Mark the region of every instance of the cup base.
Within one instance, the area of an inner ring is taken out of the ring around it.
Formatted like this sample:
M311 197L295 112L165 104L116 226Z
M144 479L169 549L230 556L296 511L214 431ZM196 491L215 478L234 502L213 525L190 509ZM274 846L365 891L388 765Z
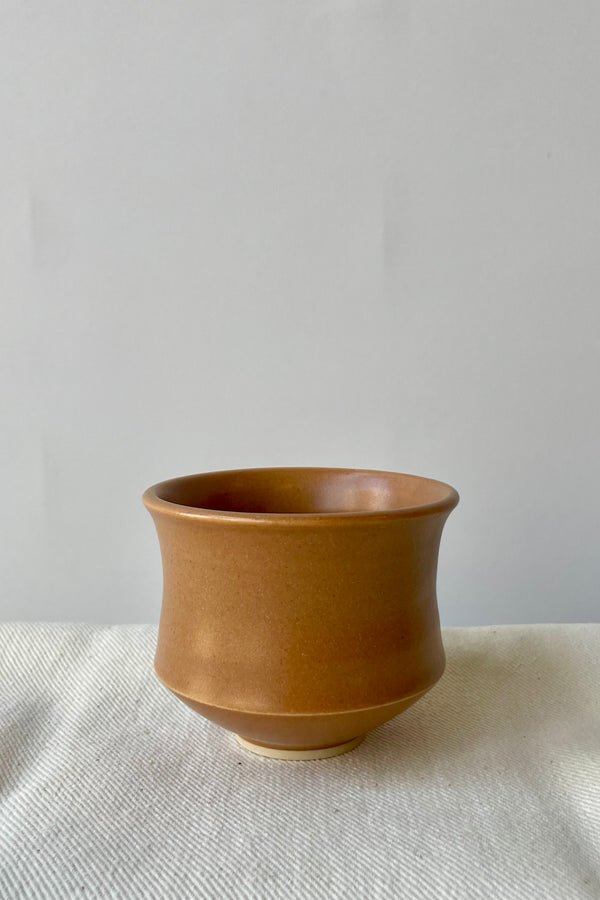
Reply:
M325 759L341 755L354 749L363 741L364 734L343 743L334 746L302 750L289 750L261 745L236 735L236 739L244 748L256 754L267 758L298 761L303 760L314 760Z

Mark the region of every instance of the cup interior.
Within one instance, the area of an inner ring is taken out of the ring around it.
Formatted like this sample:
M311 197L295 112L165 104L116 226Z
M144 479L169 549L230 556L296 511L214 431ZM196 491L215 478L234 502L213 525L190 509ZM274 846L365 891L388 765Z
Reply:
M227 471L188 476L161 483L154 488L155 495L159 500L192 508L233 513L301 515L342 513L383 512L438 504L452 508L458 500L455 490L442 482L417 476L387 472L364 470L302 468L276 468Z

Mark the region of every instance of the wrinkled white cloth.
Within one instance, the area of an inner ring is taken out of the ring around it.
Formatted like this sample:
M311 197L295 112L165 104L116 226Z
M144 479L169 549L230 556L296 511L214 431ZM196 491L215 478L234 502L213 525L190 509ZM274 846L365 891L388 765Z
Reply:
M260 758L241 748L229 733L202 719L163 688L151 670L157 630L152 626L104 627L52 624L7 624L0 627L0 897L54 900L73 898L324 898L419 898L571 900L600 897L600 625L509 626L445 630L448 669L439 685L406 713L372 733L356 751L327 761L285 762Z

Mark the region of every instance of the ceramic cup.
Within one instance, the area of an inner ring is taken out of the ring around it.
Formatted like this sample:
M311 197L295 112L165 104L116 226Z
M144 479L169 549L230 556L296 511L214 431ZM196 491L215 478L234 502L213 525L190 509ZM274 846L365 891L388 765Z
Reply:
M455 489L441 482L416 476L377 471L321 468L273 468L215 472L172 479L148 488L143 499L154 520L162 552L164 587L155 669L165 686L195 711L236 734L243 745L265 756L294 759L331 757L355 747L365 733L392 718L423 696L442 675L445 663L436 598L436 573L440 538L446 519L459 500Z

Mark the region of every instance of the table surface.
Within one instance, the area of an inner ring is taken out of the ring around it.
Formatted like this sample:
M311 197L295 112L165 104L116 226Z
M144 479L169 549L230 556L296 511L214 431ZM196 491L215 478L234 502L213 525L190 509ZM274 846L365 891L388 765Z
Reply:
M600 897L600 625L502 626L444 630L448 666L442 681L417 705L373 733L352 753L325 761L285 762L260 758L239 747L231 735L187 709L158 682L151 667L157 631L154 626L101 627L55 624L0 624L0 898L8 898L214 898L452 898L570 900Z

